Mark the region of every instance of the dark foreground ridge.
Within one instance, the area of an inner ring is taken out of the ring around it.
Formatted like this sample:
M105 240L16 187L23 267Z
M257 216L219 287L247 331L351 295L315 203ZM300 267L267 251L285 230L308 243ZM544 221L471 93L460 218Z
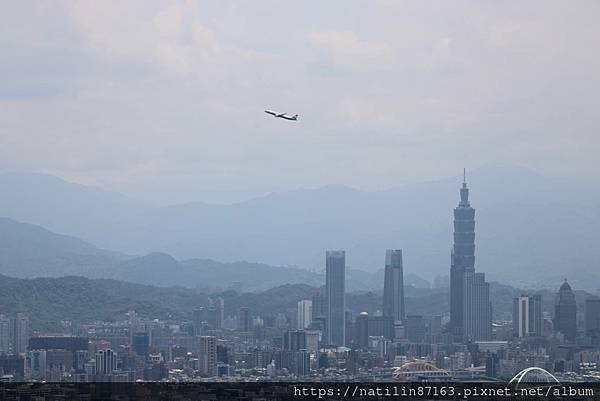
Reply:
M174 399L187 400L364 400L403 399L454 400L458 399L515 400L550 399L590 400L600 393L600 382L590 383L534 383L470 382L466 383L446 382L417 383L409 382L356 383L352 382L342 383L325 382L317 383L297 382L255 383L204 382L200 383L83 383L76 384L56 383L9 383L0 385L0 400L16 400L25 401L42 399L47 400L170 400Z

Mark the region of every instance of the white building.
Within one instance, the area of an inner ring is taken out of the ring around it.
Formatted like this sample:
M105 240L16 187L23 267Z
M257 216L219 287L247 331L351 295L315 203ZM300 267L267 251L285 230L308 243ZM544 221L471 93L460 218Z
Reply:
M303 330L309 327L312 321L312 300L302 300L298 302L297 324L298 330Z

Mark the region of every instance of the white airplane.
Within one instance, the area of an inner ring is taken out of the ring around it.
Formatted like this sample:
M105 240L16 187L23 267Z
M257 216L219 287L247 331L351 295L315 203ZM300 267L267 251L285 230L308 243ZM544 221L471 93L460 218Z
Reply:
M265 110L264 112L278 118L283 118L283 119L296 121L298 117L298 114L292 115L294 116L289 116L285 113L280 113L270 110Z

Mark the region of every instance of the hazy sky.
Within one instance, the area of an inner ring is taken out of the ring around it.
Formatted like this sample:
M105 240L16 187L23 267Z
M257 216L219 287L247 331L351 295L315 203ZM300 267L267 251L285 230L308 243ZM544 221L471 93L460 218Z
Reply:
M463 166L474 168L486 164L519 164L549 175L599 179L600 2L596 1L288 1L20 1L1 1L0 26L0 170L40 171L150 199L230 201L275 190L339 183L369 190L459 174ZM301 115L298 122L275 119L262 112L265 107Z

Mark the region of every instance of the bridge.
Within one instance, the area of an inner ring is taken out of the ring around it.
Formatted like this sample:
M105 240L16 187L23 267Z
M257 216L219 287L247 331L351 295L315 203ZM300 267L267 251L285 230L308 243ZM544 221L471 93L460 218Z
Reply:
M431 362L424 360L414 360L403 364L402 366L394 368L392 374L393 378L401 380L409 380L419 378L450 378L450 373L446 370L439 369Z
M529 367L524 369L515 375L509 382L514 384L529 383L560 383L558 379L552 374L546 370L542 368L536 367Z

